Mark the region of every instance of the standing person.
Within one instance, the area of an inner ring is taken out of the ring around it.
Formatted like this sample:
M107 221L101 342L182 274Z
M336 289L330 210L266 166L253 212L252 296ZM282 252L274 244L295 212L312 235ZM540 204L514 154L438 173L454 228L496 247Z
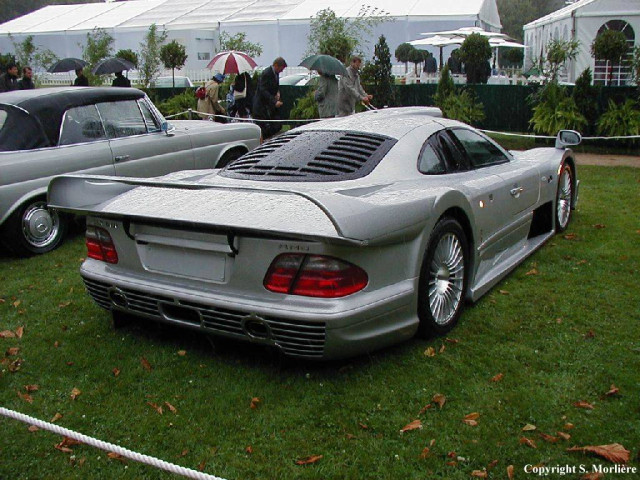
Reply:
M9 63L6 68L6 72L0 75L0 92L7 92L19 89L18 82L18 66L14 63Z
M234 103L236 111L239 117L243 118L247 118L250 114L253 101L253 89L250 72L244 72L238 74L235 79L233 86L234 94Z
M225 115L226 113L225 109L219 104L219 91L220 85L224 80L224 74L217 73L204 85L206 92L205 98L199 99L198 98L197 107L198 112L215 115ZM200 115L202 119L207 119L211 118L225 124L224 119L215 119L215 117L210 117L210 115Z
M84 75L83 68L79 68L75 70L76 75L76 79L74 81L73 86L89 86L89 82L87 77Z
M18 87L22 90L35 89L35 85L32 80L33 72L31 68L27 66L28 67L23 67L22 72L22 78L18 82Z
M335 75L329 75L318 71L320 75L318 82L318 87L314 95L315 100L318 104L318 109L320 118L332 118L336 116L338 112L338 92L339 88L338 81Z
M259 78L256 92L253 102L253 118L260 120L270 120L279 119L278 110L283 104L280 99L279 86L279 75L287 66L286 61L281 57L277 57L271 66L263 71ZM267 123L258 121L257 123L261 129L263 139L267 139L280 131L281 127L280 123Z
M115 73L115 78L112 83L113 88L114 87L131 87L131 83L129 79L123 76L123 75L122 71Z
M360 101L369 104L373 96L366 93L363 88L360 82L359 71L363 60L358 56L353 56L350 63L349 67L347 67L347 74L342 76L339 82L338 107L338 116L342 117L354 114L356 102Z

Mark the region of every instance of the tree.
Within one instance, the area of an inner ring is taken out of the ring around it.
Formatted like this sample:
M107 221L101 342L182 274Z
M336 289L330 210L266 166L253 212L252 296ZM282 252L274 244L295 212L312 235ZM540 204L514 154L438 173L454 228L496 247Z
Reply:
M598 98L597 88L592 85L592 72L590 68L586 68L576 80L572 95L578 109L587 119L587 124L583 133L588 134L592 133L598 116Z
M604 60L609 62L609 83L611 83L613 72L612 65L622 63L623 57L629 52L629 46L626 37L622 32L614 30L606 30L598 34L591 46L591 55L597 60Z
M181 69L185 64L188 57L185 46L173 39L171 42L161 47L160 52L160 57L165 67L172 70L172 88L175 88L175 69Z
M139 71L141 75L141 79L144 86L147 87L153 83L159 74L161 62L160 55L160 50L162 45L166 39L167 35L166 31L159 32L156 24L154 23L149 28L143 43L140 44L141 48L139 55L140 62L139 67Z
M477 33L473 33L465 39L459 50L460 60L465 64L467 79L467 83L486 83L490 75L490 67L489 60L492 54L488 38Z
M33 36L29 35L21 42L18 44L10 33L9 38L14 46L15 58L17 63L22 67L30 66L34 70L45 70L58 60L57 56L49 49L42 48L35 45Z
M408 43L401 43L396 49L394 53L395 57L398 62L405 63L405 74L408 70L408 63L410 60L411 53L415 50L415 47Z
M575 59L579 51L579 42L571 40L568 41L552 39L547 45L546 50L546 68L545 75L550 78L550 81L554 82L558 80L559 71L565 66L567 62Z
M116 51L115 57L120 58L126 60L130 62L137 68L139 63L139 61L137 53L130 49L122 49L117 52Z
M84 45L78 44L82 49L82 57L88 64L85 72L90 84L94 83L97 77L92 74L91 71L100 60L112 56L114 39L106 30L96 27L86 35L86 41Z
M374 49L373 66L374 66L372 74L374 85L373 94L379 106L389 106L395 104L395 99L393 87L394 83L394 78L392 74L391 54L385 36L381 35Z
M254 43L247 40L247 34L243 32L239 32L232 36L226 32L222 32L220 35L220 51L228 51L232 50L244 52L251 57L258 57L263 53L262 43Z
M414 64L414 72L417 78L419 76L418 71L418 65L426 60L428 53L427 51L418 49L417 48L413 48L409 55L409 61Z
M346 64L354 53L360 50L363 37L370 34L374 26L382 22L385 12L376 8L363 7L357 17L350 19L339 17L329 8L320 11L311 20L307 54L326 54L337 58Z
M455 85L452 77L451 76L449 66L445 65L441 71L440 78L437 87L435 98L435 103L440 109L444 109L446 98L455 93Z

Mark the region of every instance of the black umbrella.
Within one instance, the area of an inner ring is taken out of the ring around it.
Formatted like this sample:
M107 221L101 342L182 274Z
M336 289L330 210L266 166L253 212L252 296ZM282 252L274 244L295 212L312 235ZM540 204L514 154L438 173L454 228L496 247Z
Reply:
M115 57L110 57L98 62L91 72L95 75L101 75L110 74L127 70L131 70L135 68L135 65L131 62L127 60L121 58Z
M60 60L50 67L47 71L50 73L57 73L66 72L83 68L87 65L87 62L81 59L75 58L65 58Z
M345 66L337 58L327 55L313 55L304 59L299 65L307 68L310 70L316 70L327 75L346 75L347 73Z

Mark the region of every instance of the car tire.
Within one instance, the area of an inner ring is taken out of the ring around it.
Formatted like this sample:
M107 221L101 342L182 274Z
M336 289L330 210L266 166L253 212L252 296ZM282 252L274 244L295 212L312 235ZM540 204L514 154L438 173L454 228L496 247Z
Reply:
M231 163L239 158L246 153L246 151L238 148L228 151L220 158L215 167L216 168L221 168L225 167Z
M431 234L421 269L419 282L418 303L418 313L419 319L418 336L425 337L444 334L448 332L456 325L464 307L468 273L469 257L469 250L467 238L460 224L453 218L443 218L436 225Z
M44 198L37 198L29 201L19 207L9 218L3 228L2 236L5 244L16 254L20 256L28 256L46 253L56 248L62 244L68 228L68 220L67 216L48 207Z
M571 219L571 213L573 205L573 172L571 168L567 163L563 162L560 171L558 178L558 183L556 195L555 216L555 226L558 233L565 231L569 224Z

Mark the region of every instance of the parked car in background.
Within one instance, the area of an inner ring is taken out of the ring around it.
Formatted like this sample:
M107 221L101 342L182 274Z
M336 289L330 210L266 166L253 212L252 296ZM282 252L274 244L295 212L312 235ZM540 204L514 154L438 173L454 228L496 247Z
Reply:
M57 247L63 240L69 218L47 207L46 196L47 187L52 177L65 173L79 172L131 177L153 177L179 170L221 167L260 144L260 129L254 125L237 123L225 125L206 121L177 121L169 124L142 91L131 88L88 88L67 87L17 91L0 94L0 240L16 253L22 255L44 253Z
M564 147L581 141L577 132L561 131L555 148L542 148L511 154L476 129L456 121L436 117L438 109L400 108L368 112L306 125L273 138L220 171L176 173L151 181L89 176L64 176L51 181L50 202L65 211L87 215L87 259L80 268L86 287L96 303L116 316L125 313L275 347L290 356L317 359L345 357L371 351L422 334L444 334L455 326L466 300L476 301L557 232L566 229L577 200L578 183L573 152Z
M279 85L302 86L317 86L318 82L319 75L313 71L309 73L305 73L288 75L283 77L279 79Z
M161 76L156 79L154 84L154 88L174 88L173 77L169 76ZM183 76L175 76L175 88L190 88L195 87L189 77Z

